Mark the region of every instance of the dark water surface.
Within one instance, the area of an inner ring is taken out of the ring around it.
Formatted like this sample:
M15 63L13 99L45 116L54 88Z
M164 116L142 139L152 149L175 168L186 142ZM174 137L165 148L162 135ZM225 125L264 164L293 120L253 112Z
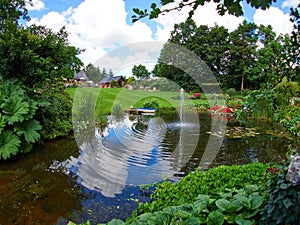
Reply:
M275 129L272 124L264 121L257 121L247 126L255 129L245 129L232 122L227 122L227 130L237 130L241 133L227 132L227 136L221 132L216 132L212 127L221 125L226 118L221 117L212 121L212 117L208 114L200 114L196 121L189 114L184 121L179 121L179 116L165 117L161 118L150 116L144 116L126 117L121 120L110 119L107 127L102 130L98 128L72 136L48 143L43 146L37 146L34 152L0 164L0 224L66 224L69 219L77 223L86 221L88 219L93 223L104 223L114 218L126 219L137 206L138 202L150 200L140 195L139 184L159 182L165 177L175 181L200 165L204 168L221 165L244 164L254 162L264 162L277 161L279 156L284 157L292 141L267 134L269 130ZM217 147L220 142L220 147L213 153L209 148Z

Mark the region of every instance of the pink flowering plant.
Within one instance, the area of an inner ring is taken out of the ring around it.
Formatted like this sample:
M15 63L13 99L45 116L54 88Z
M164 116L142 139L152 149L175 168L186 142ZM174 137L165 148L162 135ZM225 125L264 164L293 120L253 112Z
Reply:
M199 93L194 93L194 97L197 99L200 99L201 98L201 94Z

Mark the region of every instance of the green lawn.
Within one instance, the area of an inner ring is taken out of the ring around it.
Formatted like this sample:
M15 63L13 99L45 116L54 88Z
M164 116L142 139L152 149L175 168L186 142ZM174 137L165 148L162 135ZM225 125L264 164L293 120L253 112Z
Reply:
M90 88L67 88L66 92L70 94L71 98L74 100L75 92L79 99L83 99L83 93L91 92L97 99L97 103L95 107L95 114L97 115L110 114L113 104L118 102L121 106L123 110L129 109L132 105L134 107L132 108L143 107L144 101L150 98L154 98L158 99L159 108L177 108L180 106L180 102L179 98L180 92L156 92L140 90L128 90L124 88L112 88L108 89ZM194 94L185 94L185 105L197 106L209 103L206 99L188 100L188 96ZM218 104L222 104L220 99L219 101ZM201 95L204 96L204 94Z
M78 91L76 96L80 97L79 93L87 91L87 92L91 92L98 96L97 99L97 103L95 109L96 113L101 111L105 113L105 114L110 113L112 105L117 102L120 103L123 109L129 109L132 105L134 108L139 107L143 107L144 100L151 98L157 98L159 102L159 107L166 108L171 108L180 106L180 101L172 98L180 94L176 92L155 92L139 90L129 90L122 88L101 89L97 88L88 88L84 89L82 88L78 89L74 88L67 88L66 91L71 97L73 100L77 89Z

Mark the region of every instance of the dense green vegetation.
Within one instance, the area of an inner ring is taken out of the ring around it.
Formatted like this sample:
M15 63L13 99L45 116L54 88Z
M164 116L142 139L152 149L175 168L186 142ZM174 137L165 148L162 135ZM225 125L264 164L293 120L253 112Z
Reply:
M189 174L177 183L173 183L166 181L155 185L155 189L151 196L153 200L151 203L141 203L137 212L133 213L132 217L128 218L126 222L115 219L107 223L108 225L115 224L142 224L209 224L213 225L232 224L246 225L259 224L263 225L276 224L294 224L298 221L300 209L298 203L300 195L299 192L299 186L293 186L285 179L287 168L285 165L277 165L254 163L253 164L237 166L222 166L204 171L198 170ZM143 186L145 192L154 185ZM71 221L68 225L75 225Z
M1 84L0 89L0 144L0 159L7 159L16 154L20 152L29 152L32 147L32 143L36 142L40 137L38 131L42 129L40 123L36 120L34 118L37 108L37 103L29 98L25 91L20 84L18 84L16 80L8 80Z
M76 99L75 89L68 88L65 92L64 79L73 77L74 72L84 66L77 56L82 51L68 44L68 35L63 27L58 33L41 26L24 27L19 23L20 19L29 20L24 0L1 0L0 5L0 160L9 158L19 153L28 153L32 148L33 144L39 141L67 135L72 129L72 101L79 105L89 100L95 110L91 112L97 121L102 121L103 117L111 113L118 116L131 107L150 107L174 109L179 106L178 87L198 93L190 95L191 102L185 107L209 109L205 94L199 94L201 90L189 74L171 65L164 64L165 58L174 57L164 48L153 72L156 76L164 78L153 82L149 88L157 87L161 92L150 92L138 90L132 91L124 89L89 89L92 95L79 95ZM242 100L243 107L235 114L241 122L249 117L270 118L288 128L296 137L300 137L300 106L289 104L292 97L299 96L299 87L300 75L299 68L300 18L298 9L291 9L291 20L294 25L294 31L289 35L276 35L270 26L264 26L244 21L236 30L229 32L226 28L218 26L210 27L202 25L198 26L191 18L180 24L175 25L168 43L174 43L191 51L203 60L217 79L225 94L226 102L235 105L236 89L246 96ZM249 165L213 168L207 171L196 170L183 178L177 183L167 181L144 187L143 192L148 193L147 188L154 188L150 203L140 204L137 211L125 223L127 224L247 224L259 223L264 224L293 224L299 221L299 185L293 186L285 179L287 167L274 168L267 164L254 163ZM240 2L230 1L216 1L219 5L219 13L223 14L227 11L236 15L242 15ZM86 71L91 80L98 81L105 75L112 76L112 72L100 71L92 65L87 65ZM149 15L153 18L164 12L152 3L150 14L135 8L136 20ZM138 79L146 78L150 75L143 65L134 66L133 73ZM190 17L198 6L208 1L196 1L191 2L183 1L175 8L181 8L187 5L193 5ZM266 9L273 1L250 1L252 7ZM86 116L85 111L73 110L73 117L84 124ZM126 224L118 220L113 220L108 224ZM162 5L166 5L174 1L164 0ZM145 81L138 80L137 84L141 84ZM266 175L265 170L273 174Z
M257 163L241 166L236 165L232 166L221 166L216 168L212 168L204 172L199 169L189 174L177 183L173 183L168 181L165 181L156 185L156 189L151 196L152 202L139 205L138 212L144 213L157 211L169 206L180 205L186 203L191 203L196 199L199 194L213 195L220 192L223 192L227 189L232 189L234 188L239 189L243 188L247 185L262 185L264 181L263 178L268 165ZM264 192L261 188L260 193Z
M51 30L44 27L34 25L26 27L19 24L19 19L29 20L24 0L10 0L0 2L0 82L1 86L0 103L1 132L0 145L0 159L6 159L18 153L30 152L32 144L40 140L49 139L67 135L71 130L71 107L72 103L68 95L64 92L63 79L73 77L74 70L80 67L83 63L76 57L81 51L68 43L68 35L63 27L57 34Z
M168 61L176 61L176 56L171 53L168 49L168 44L173 43L188 49L201 58L211 70L225 92L229 88L243 91L249 89L271 89L281 82L284 77L289 81L295 81L299 82L299 68L297 62L299 53L293 48L291 35L276 35L271 26L258 25L244 21L236 30L229 32L225 27L219 26L209 27L205 25L197 26L194 20L190 19L182 23L176 24L167 43L162 51L155 70L155 76L164 77L178 84L186 90L199 91L199 84L195 84L195 80L191 79L191 75L172 65L167 64ZM198 74L200 82L205 76L205 74ZM295 32L299 31L295 27Z

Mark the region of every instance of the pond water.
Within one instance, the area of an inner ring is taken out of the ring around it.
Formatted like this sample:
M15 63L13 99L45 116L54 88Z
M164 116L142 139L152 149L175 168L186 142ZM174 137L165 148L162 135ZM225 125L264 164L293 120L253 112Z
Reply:
M246 127L241 127L226 117L220 116L213 117L207 113L194 115L186 114L184 120L178 115L159 117L148 115L126 116L120 120L110 116L107 126L103 129L97 128L83 131L68 137L37 146L34 152L0 163L0 224L66 224L68 219L77 223L89 220L93 223L105 223L113 218L126 219L137 206L138 202L149 200L139 192L139 185L154 182L160 182L166 177L171 180L176 181L189 172L200 166L205 169L211 167L221 165L244 164L254 162L264 162L277 161L279 156L284 157L289 145L294 144L290 140L267 134L269 130L274 130L273 125L265 121L255 121ZM220 129L223 125L227 125L226 131Z

